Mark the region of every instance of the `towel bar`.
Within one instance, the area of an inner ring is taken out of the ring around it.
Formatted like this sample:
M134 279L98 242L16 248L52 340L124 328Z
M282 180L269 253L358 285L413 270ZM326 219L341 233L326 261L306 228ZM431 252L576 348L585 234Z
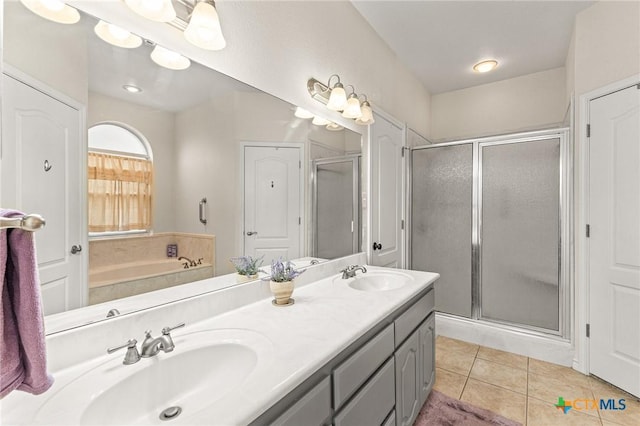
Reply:
M28 231L35 231L40 229L45 226L45 221L43 217L37 214L30 214L20 217L14 217L10 218L6 217L0 217L0 229L13 228L17 228Z

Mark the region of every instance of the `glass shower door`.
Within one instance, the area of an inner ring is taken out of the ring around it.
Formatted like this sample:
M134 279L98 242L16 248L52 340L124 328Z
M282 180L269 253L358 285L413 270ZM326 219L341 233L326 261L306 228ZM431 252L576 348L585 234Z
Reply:
M314 160L313 165L314 174L313 187L313 255L320 258L329 259L340 257L358 252L360 248L359 227L359 156Z
M513 143L480 143L480 195L479 199L480 243L480 318L525 326L559 333L560 293L560 138Z
M472 219L473 171L473 144L468 143L451 145L436 145L412 150L411 163L411 269L438 272L442 276L436 282L435 298L437 311L468 317L472 316Z

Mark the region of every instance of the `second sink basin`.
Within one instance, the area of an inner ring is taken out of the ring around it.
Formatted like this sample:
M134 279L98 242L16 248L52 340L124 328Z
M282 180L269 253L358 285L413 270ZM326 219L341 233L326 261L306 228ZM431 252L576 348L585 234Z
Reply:
M171 407L180 407L181 413L174 417L173 424L187 422L189 416L219 401L242 385L253 372L272 357L272 344L262 335L242 329L224 329L196 332L174 337L175 349L170 353L161 352L155 357L142 359L134 365L122 365L122 354L112 355L113 359L92 369L57 392L41 409L38 415L48 417L55 412L66 412L64 417L72 424L111 424L115 425L160 424L160 414L166 410L171 414Z
M394 290L402 287L412 281L412 277L401 272L391 271L385 271L371 270L366 273L359 274L355 277L344 281L352 288L357 290L374 292Z

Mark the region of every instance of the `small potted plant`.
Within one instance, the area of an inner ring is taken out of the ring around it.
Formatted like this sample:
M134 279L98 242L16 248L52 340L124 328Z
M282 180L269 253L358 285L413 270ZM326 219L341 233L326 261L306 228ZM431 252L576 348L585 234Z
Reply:
M294 286L293 280L305 271L296 270L292 262L288 261L284 261L280 258L272 261L271 266L270 276L263 278L263 280L270 280L270 288L275 297L274 304L280 306L293 304L293 300L291 296Z
M258 258L254 258L251 256L240 256L229 259L234 266L237 272L236 280L239 283L247 282L258 278L258 272L265 272L259 268L262 266L264 255Z

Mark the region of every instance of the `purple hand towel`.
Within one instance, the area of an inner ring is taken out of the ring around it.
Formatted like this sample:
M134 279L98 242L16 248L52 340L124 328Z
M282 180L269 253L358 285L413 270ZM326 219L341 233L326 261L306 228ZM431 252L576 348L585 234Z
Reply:
M0 312L0 399L16 389L35 394L41 394L50 388L54 380L46 371L46 350L42 307L33 233L16 229L0 230L0 274L2 281ZM0 209L0 217L14 217L24 215L20 212Z

